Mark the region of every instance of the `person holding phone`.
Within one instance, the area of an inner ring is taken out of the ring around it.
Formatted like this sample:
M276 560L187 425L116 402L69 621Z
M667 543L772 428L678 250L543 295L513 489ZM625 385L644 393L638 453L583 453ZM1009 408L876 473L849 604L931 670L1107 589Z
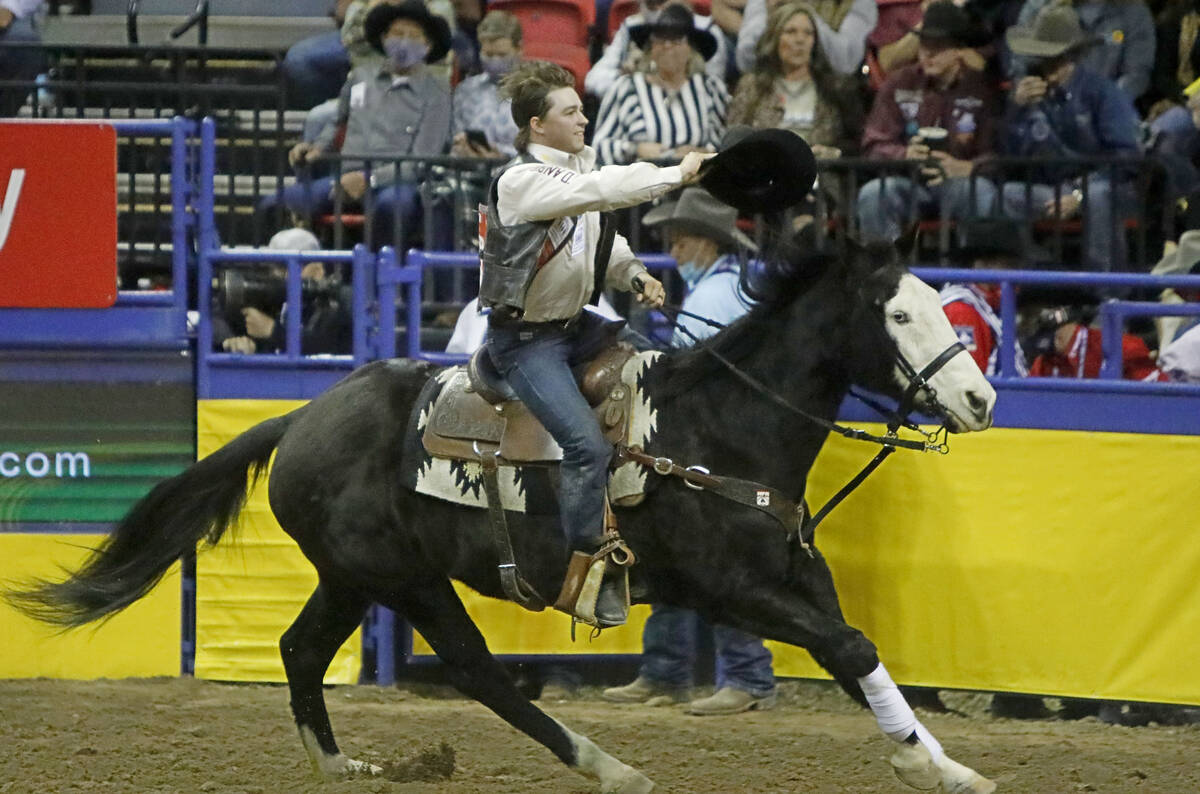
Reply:
M939 0L927 6L921 29L915 32L920 40L918 62L893 73L879 90L863 130L862 149L867 156L878 159L918 161L921 165L917 181L902 175L890 175L869 181L860 191L856 205L861 235L866 240L893 241L913 218L929 215L953 220L990 214L998 192L990 181L969 176L975 163L993 156L997 128L1002 109L1001 98L981 71L967 66L978 56L973 49L987 43L986 33L969 13L948 0Z
M482 73L463 80L454 90L453 103L451 153L456 157L487 158L513 157L517 152L513 144L518 130L512 118L510 101L499 96L498 82L522 62L523 31L519 20L508 12L493 10L484 17L476 31L480 46Z

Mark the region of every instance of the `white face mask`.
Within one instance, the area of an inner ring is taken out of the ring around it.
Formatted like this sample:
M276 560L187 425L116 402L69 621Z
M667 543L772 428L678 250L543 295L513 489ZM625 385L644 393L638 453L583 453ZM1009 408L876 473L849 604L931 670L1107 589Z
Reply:
M676 269L690 290L707 269L699 266L693 261L689 260L678 264Z
M414 39L393 37L383 41L384 51L394 69L407 69L423 62L429 51L429 47L425 42Z

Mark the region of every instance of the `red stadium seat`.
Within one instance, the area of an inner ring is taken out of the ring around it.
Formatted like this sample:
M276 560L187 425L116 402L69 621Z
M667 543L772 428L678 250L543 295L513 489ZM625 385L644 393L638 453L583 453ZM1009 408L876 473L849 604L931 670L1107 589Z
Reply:
M534 41L526 41L524 45L524 54L527 59L549 61L562 66L572 73L576 81L576 90L582 96L584 92L584 80L591 66L589 55L586 47L558 42Z
M582 47L587 45L590 27L595 21L594 0L492 0L488 5L488 10L503 10L516 16L520 21L526 46L531 42L551 42L569 44Z

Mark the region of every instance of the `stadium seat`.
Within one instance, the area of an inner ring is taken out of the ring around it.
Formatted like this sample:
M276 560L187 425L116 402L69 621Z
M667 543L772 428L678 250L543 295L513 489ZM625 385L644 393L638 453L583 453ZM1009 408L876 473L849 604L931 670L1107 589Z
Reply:
M588 43L589 30L595 20L594 0L493 0L488 5L489 10L503 10L516 16L522 24L523 38L527 49L530 42L560 43L583 47Z
M562 66L572 73L576 81L576 90L582 96L584 92L584 80L591 65L589 56L586 47L558 42L534 41L527 40L524 45L524 54L526 58L534 60L545 60Z

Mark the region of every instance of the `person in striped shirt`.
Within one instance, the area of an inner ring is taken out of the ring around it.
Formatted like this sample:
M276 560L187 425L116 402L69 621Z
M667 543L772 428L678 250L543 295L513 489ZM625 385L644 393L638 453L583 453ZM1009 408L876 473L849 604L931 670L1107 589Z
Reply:
M691 13L683 6L669 5L655 22L630 29L631 38L648 52L643 70L620 77L603 98L592 143L602 164L627 164L639 160L678 159L692 151L714 151L724 132L728 93L723 83L704 72L703 63L716 50L716 41L712 33L695 27Z

